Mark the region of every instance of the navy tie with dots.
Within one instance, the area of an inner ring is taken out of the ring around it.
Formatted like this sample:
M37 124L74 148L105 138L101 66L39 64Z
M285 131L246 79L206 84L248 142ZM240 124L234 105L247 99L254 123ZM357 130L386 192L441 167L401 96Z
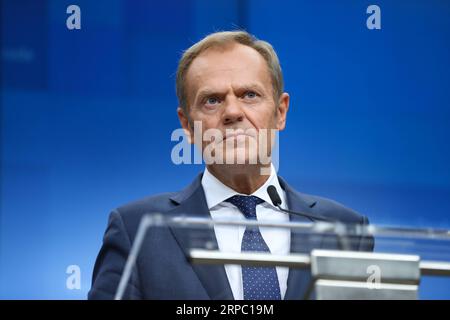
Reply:
M244 300L281 300L279 283L275 267L264 267L242 266L242 273ZM243 236L241 247L241 252L249 251L266 252L270 251L262 236L258 227L247 226ZM256 206L264 201L255 196L244 196L236 195L226 200L236 206L244 215L248 219L256 220Z

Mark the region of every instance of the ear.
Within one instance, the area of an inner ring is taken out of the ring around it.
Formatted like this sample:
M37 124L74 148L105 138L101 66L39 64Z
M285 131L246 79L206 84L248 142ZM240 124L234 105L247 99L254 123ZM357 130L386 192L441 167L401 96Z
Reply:
M180 107L178 107L177 110L178 117L181 125L184 130L184 132L186 136L191 144L193 143L193 129L190 124L189 116L185 114L184 109Z
M279 101L278 101L276 125L277 125L277 130L281 131L285 129L286 123L286 119L289 108L290 97L288 93L284 92L280 97Z

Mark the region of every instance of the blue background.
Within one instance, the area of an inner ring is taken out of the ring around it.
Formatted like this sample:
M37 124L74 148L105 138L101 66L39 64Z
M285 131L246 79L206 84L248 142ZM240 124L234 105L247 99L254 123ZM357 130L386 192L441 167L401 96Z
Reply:
M82 1L6 0L1 2L1 140L0 299L84 299L90 286L93 263L100 247L110 209L147 195L182 189L204 168L200 165L173 165L170 156L173 145L169 135L179 126L176 114L175 71L182 51L209 32L240 27L273 44L280 58L291 103L286 130L280 134L280 174L299 191L332 198L368 216L372 223L426 227L450 228L450 153L448 140L450 136L450 0L352 1L201 0L129 1L122 0ZM450 298L450 280L426 277L421 284L421 298ZM66 267L73 264L81 267L81 290L66 289ZM366 9L372 3L381 7L382 30L368 30ZM81 30L67 30L66 9L72 3L81 7Z

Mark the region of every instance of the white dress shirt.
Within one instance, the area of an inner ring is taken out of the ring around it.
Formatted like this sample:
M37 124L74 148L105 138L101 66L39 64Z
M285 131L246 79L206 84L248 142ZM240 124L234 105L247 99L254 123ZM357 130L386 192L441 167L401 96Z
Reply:
M202 179L202 184L210 213L213 220L225 219L242 220L246 219L242 212L235 206L225 200L235 195L242 195L225 185L210 173L206 167ZM252 195L266 201L256 206L256 215L258 221L276 222L285 222L289 221L289 216L285 213L279 211L272 203L266 190L269 185L275 186L282 200L282 208L287 209L285 192L280 186L276 172L272 164L271 170L271 174L266 182L257 190ZM226 252L241 252L241 246L242 240L245 230L245 226L213 226L218 243L219 250ZM290 251L290 231L287 229L282 229L266 227L260 227L261 234L272 254L287 255ZM235 300L243 300L243 287L241 265L225 265L225 269ZM287 288L287 281L289 268L285 267L276 267L277 274L280 287L281 298L283 299Z

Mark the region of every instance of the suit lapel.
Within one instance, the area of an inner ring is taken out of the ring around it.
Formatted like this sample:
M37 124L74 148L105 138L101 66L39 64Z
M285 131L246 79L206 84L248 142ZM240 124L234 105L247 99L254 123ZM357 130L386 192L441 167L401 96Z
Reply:
M201 182L202 173L200 174L193 183L184 190L171 197L171 200L178 204L175 208L166 213L178 216L182 215L209 218L211 217L209 211ZM228 279L223 265L192 264L191 266L201 282L209 296L212 300L230 300L234 299ZM290 268L287 283L287 289L284 300L291 300L302 299L308 291L312 279L310 271L305 269ZM286 192L287 203L289 210L309 213L316 203L316 201L305 197L294 190L279 176L279 181L281 186ZM322 245L322 237L293 233L291 231L291 252L296 253L300 252L309 254L313 248L320 248ZM172 233L185 254L189 251L192 239L191 230L185 228L169 227ZM218 247L217 240L213 229L209 229L202 235L210 241L216 250ZM290 215L290 221L295 222L309 222L310 220L300 216Z
M287 288L284 300L295 300L304 298L311 284L312 279L310 270L306 269L290 268L287 283ZM304 197L291 188L280 176L279 181L282 188L285 190L287 203L289 210L299 212L310 213L312 208L316 203L316 201ZM309 254L313 248L320 248L322 245L322 237L314 235L291 232L291 253L300 253ZM311 222L307 218L295 215L290 215L290 222Z
M179 205L167 213L179 216L183 215L188 216L192 216L206 218L211 218L201 182L201 173L189 187L170 198ZM223 265L190 264L211 299L216 300L230 300L234 299L225 270ZM191 233L193 229L174 227L169 227L178 243L186 254L191 247L193 238ZM218 248L217 240L213 229L206 229L201 231L201 237L202 241L207 239L212 245L214 249Z

